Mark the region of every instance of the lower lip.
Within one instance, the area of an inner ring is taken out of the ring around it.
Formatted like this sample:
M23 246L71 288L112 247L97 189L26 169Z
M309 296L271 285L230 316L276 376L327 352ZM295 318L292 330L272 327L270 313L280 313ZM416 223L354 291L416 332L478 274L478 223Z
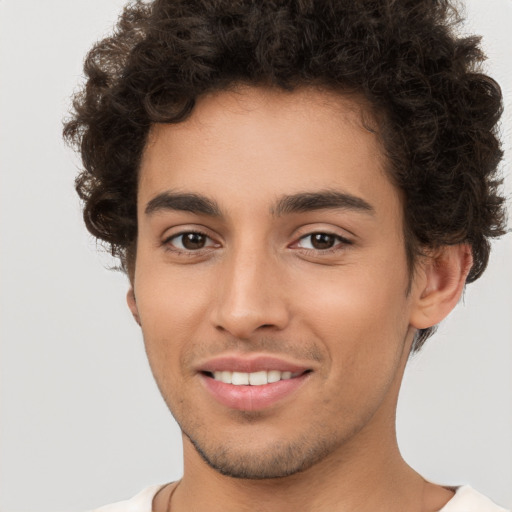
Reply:
M265 409L271 406L294 393L307 380L309 373L305 373L297 377L259 386L227 384L202 374L201 379L209 393L221 404L235 410L254 411Z

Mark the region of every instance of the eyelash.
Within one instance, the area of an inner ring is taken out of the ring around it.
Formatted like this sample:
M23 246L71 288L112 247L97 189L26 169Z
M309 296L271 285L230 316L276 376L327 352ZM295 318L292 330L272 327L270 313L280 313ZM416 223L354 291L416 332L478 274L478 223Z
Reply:
M163 240L162 244L166 251L172 252L180 255L193 256L203 253L205 249L207 250L211 248L212 246L201 248L196 250L188 249L182 249L171 245L172 240L177 239L186 235L193 234L202 236L211 241L213 241L213 239L205 233L200 231L194 230L187 230L172 235Z
M301 236L291 246L296 245L302 241L315 235L326 235L335 239L335 245L325 249L305 248L297 247L300 251L307 254L326 255L332 254L346 249L346 246L351 246L353 242L337 234L326 231L314 231ZM189 256L195 256L203 254L206 251L210 250L215 247L215 244L197 249L184 249L173 246L171 242L174 240L189 234L196 234L202 236L211 241L213 241L213 239L205 233L197 230L187 230L172 235L163 240L162 244L166 250L175 254Z
M324 255L328 255L334 253L345 250L347 246L352 245L351 241L337 234L326 231L314 231L300 237L295 244L299 243L301 241L314 236L315 235L326 235L335 239L335 246L324 249L306 248L299 248L303 251L307 253L312 253Z

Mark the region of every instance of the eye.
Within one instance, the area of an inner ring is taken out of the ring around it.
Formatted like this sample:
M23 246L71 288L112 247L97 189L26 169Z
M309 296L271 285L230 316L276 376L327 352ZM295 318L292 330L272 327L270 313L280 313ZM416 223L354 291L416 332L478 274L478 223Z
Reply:
M185 232L179 233L168 238L164 242L164 244L169 245L178 250L185 251L196 251L208 247L212 247L217 245L212 239L203 233L191 231L193 232Z
M332 233L316 232L318 233L311 233L307 235L300 238L297 244L297 246L304 249L321 250L327 250L332 249L338 245L343 244L350 244L351 242L343 238L338 235L330 234Z

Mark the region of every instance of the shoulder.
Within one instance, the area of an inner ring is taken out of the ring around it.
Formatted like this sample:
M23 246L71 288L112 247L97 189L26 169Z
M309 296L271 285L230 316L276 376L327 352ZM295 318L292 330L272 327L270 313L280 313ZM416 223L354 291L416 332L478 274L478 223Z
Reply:
M164 485L154 485L144 489L131 499L103 506L99 508L95 509L89 512L151 512L153 499L156 494Z
M445 505L440 512L510 512L505 509L497 505L488 498L473 489L470 486L466 485L457 489L453 498Z

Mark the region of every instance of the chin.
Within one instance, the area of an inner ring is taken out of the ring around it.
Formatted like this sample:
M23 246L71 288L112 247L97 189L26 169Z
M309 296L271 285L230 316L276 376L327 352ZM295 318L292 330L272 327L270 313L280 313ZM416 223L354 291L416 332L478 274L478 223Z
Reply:
M255 447L251 449L248 445L243 446L221 445L212 446L212 439L205 442L195 439L184 432L185 436L189 439L197 452L207 465L221 474L234 478L259 480L268 479L284 478L305 471L327 457L332 452L334 443L310 436L292 441L279 440L272 443L268 443L265 449Z

